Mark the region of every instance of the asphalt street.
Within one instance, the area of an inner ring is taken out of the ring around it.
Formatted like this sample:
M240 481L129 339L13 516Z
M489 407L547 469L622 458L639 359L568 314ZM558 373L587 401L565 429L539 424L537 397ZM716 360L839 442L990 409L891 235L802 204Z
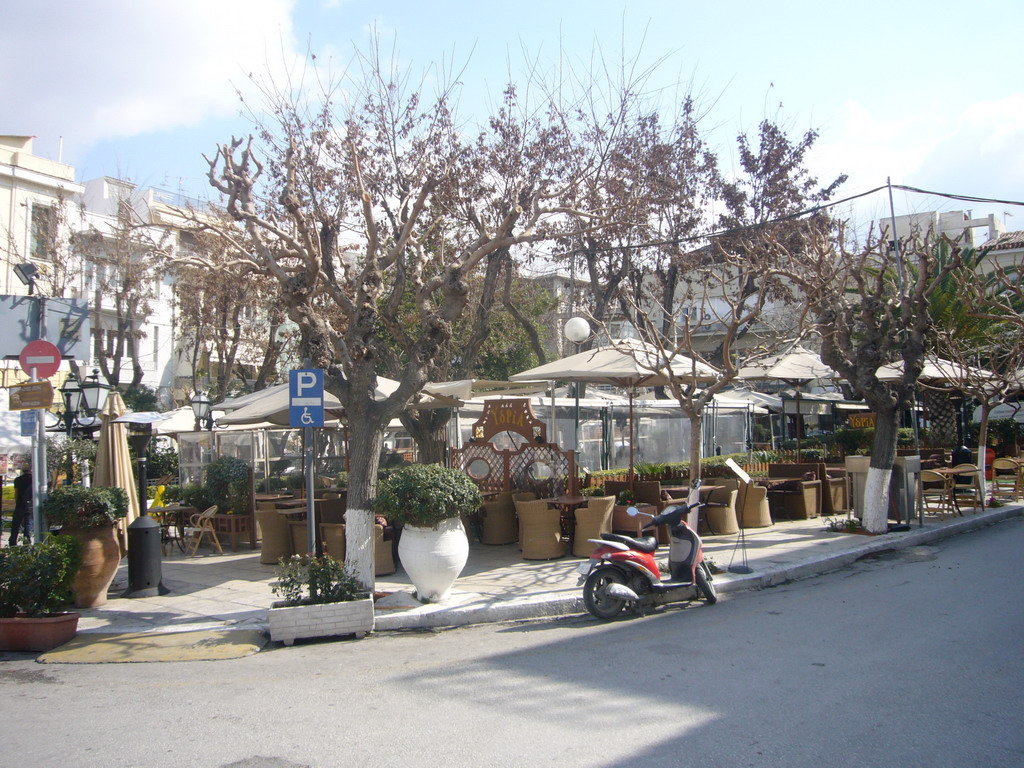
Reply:
M778 587L726 596L715 606L676 606L644 618L600 624L586 616L435 631L381 633L362 641L307 643L230 661L150 664L41 665L27 659L0 662L0 765L37 766L479 766L831 766L1014 766L1024 765L1024 741L1019 714L1024 708L1024 600L1020 591L1024 521L1018 518L932 545L862 560L850 569Z

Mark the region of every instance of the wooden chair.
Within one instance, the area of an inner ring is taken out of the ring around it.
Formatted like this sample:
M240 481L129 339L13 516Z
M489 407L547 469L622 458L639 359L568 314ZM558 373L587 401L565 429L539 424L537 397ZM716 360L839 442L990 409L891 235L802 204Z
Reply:
M573 538L572 554L577 557L589 558L595 547L588 539L599 539L601 534L611 532L611 517L615 499L614 495L604 497L591 497L586 507L576 508L575 513L575 526Z
M1004 457L994 459L991 466L992 474L991 492L994 497L1002 499L1015 500L1022 496L1022 465L1013 459Z
M540 560L552 559L564 556L565 549L561 536L561 514L558 509L549 507L547 502L539 501L517 501L515 505L520 524L520 539L523 559Z
M977 465L966 463L953 467L952 497L957 509L961 509L961 502L967 503L973 508L979 507L984 511L984 500L981 489L980 478L980 470Z
M921 470L920 475L922 506L926 514L935 514L943 516L960 514L953 502L952 489L952 478L947 475L930 470Z
M213 524L213 516L218 512L218 506L214 505L200 513L192 514L189 525L185 529L185 535L188 540L186 552L189 556L195 556L204 538L208 538L219 554L223 554L223 550L219 541L216 530Z
M277 564L281 558L288 558L292 553L291 541L286 518L277 511L274 502L257 502L255 514L261 534L261 547L260 564Z
M393 574L397 569L393 558L392 541L384 539L384 528L379 524L374 523L374 532L375 554L374 553L375 571L375 576L384 576Z

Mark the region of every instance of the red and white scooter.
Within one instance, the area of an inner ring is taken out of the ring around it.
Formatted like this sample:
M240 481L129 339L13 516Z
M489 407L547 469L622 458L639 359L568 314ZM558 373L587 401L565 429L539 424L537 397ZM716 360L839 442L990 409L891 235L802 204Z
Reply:
M644 530L661 525L669 525L671 538L669 553L669 578L664 581L654 557L657 545L655 536L636 538L615 534L602 534L601 539L588 540L600 546L592 553L589 561L580 565L579 572L585 606L592 615L603 620L613 619L625 608L636 614L665 603L701 599L710 606L718 601L710 572L703 560L701 539L685 518L700 507L698 481L691 490L686 504L668 507L644 526ZM630 516L643 515L635 506L628 509Z

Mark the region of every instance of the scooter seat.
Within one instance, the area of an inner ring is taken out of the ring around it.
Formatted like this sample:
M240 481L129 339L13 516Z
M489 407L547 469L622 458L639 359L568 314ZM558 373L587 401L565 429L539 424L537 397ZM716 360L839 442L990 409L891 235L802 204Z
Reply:
M657 541L655 537L651 536L635 538L624 535L611 533L602 533L600 537L604 540L611 541L623 544L631 548L644 553L654 553L657 548Z

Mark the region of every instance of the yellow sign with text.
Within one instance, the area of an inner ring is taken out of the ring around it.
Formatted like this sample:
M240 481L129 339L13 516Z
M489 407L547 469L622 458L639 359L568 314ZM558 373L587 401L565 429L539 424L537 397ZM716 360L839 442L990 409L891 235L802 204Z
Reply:
M850 428L858 429L875 427L875 414L872 412L865 413L851 414L848 418Z

